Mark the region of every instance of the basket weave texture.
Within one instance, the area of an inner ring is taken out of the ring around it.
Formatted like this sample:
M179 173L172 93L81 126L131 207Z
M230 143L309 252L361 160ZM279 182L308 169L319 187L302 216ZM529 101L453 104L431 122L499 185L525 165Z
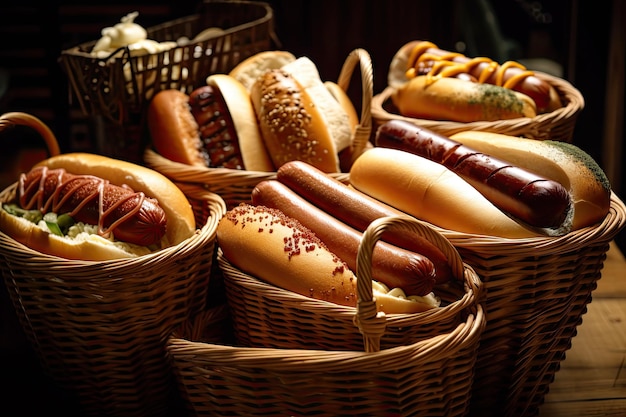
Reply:
M221 28L225 32L211 38L178 46L155 54L132 56L128 48L122 48L124 54L117 59L99 58L89 54L96 42L91 41L61 52L60 62L69 79L71 91L78 101L84 113L89 116L102 115L107 120L124 125L128 123L135 124L138 116L143 115L153 95L164 89L177 89L187 93L204 84L207 76L214 73L226 73L244 59L259 52L270 49L274 37L273 12L270 6L263 2L241 1L205 1L201 13L173 20L147 29L148 38L161 42L177 40L182 37L192 39L206 28Z
M316 300L271 285L245 273L230 264L218 249L218 263L223 273L227 297L231 312L235 336L238 343L246 346L291 349L364 350L363 336L353 324L354 308L339 305L321 300ZM386 229L403 228L418 236L424 237L440 249L447 257L455 279L446 284L437 286L433 291L442 299L442 306L419 314L387 314L385 328L380 340L382 349L411 344L438 334L448 333L466 319L467 309L475 305L481 294L482 283L472 268L464 264L457 250L440 234L425 223L412 218L413 222L383 224ZM366 270L365 280L371 279L371 274ZM371 263L371 254L365 262Z
M266 172L220 168L210 168L193 166L172 161L162 156L148 147L144 154L144 160L146 165L159 172L177 183L191 183L200 185L219 195L225 200L227 207L231 208L243 202L249 203L252 191L256 185L262 181L276 178L276 172ZM350 52L343 65L337 83L347 93L356 65L360 64L360 77L362 85L362 99L360 119L353 135L351 143L353 159L357 158L364 150L370 138L371 132L371 102L373 91L373 74L371 58L367 51L358 48ZM347 182L349 173L334 173L329 175L342 182Z
M539 72L535 72L536 76L554 87L562 101L563 107L552 112L538 115L532 118L519 118L495 121L480 121L467 123L410 118L400 115L391 102L391 96L395 90L393 87L389 86L373 97L371 109L375 129L389 120L404 120L446 136L450 136L458 132L470 130L483 131L530 138L540 140L554 140L566 142L571 142L578 116L584 107L584 99L581 93L572 85L563 79Z
M471 306L467 306L467 314L447 332L434 331L422 340L381 350L380 340L390 316L377 314L371 291L371 251L383 230L390 225L413 224L414 220L403 217L378 219L364 234L360 249L357 271L359 303L352 311L351 324L362 332L362 350L303 349L285 349L266 347L246 347L212 343L192 337L202 335L206 317L201 316L187 333L174 333L167 346L182 393L190 409L196 414L243 416L266 415L392 415L464 416L467 412L477 350L485 320L478 294Z
M610 242L626 225L626 208L621 200L613 194L609 213L601 224L572 232L562 237L518 239L506 239L466 234L442 230L442 234L456 247L466 263L471 265L484 282L486 293L485 306L487 322L478 354L470 415L502 417L536 416L576 332L599 278Z
M178 245L136 258L97 262L64 259L35 251L19 243L0 231L0 270L21 327L39 359L43 369L50 377L77 400L84 415L106 415L151 416L166 415L176 390L165 351L166 340L174 328L206 308L213 261L215 257L217 223L225 211L225 205L219 196L204 190L204 197L191 200L198 227L196 233ZM16 193L17 182L0 192L0 202L12 201ZM27 118L27 124L37 119Z

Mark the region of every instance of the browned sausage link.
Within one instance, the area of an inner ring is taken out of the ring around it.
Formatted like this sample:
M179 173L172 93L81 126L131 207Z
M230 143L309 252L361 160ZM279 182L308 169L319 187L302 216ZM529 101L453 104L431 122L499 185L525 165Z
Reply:
M506 162L474 150L440 134L405 121L393 120L379 126L376 137L376 145L406 151L440 163L466 180L490 201L501 210L529 225L540 228L559 228L568 216L571 205L570 193L560 184L519 167L512 166Z
M25 209L37 209L45 213L53 211L59 214L67 213L76 221L98 226L100 234L104 235L113 232L117 240L147 246L160 242L166 231L166 215L156 200L148 198L142 193L136 193L128 187L120 187L100 178L89 175L75 175L67 173L64 169L49 170L45 167L38 167L21 176L18 193L21 207Z
M524 78L510 88L511 89L530 96L535 102L537 108L540 113L547 111L550 107L551 96L550 91L552 86L535 76L532 75ZM436 48L429 48L424 51L424 54L429 54L440 57L446 57L451 61L464 64L472 60L471 58L458 54ZM477 81L490 64L486 62L482 62L476 65L472 66L467 74L471 77L473 81ZM502 73L503 81L502 85L514 77L526 71L517 67L509 67ZM432 68L434 61L430 60L425 62L421 65L416 65L415 67L421 75L427 74ZM492 84L497 84L497 71L494 71L484 82ZM462 74L458 74L462 78Z
M219 89L207 85L198 88L191 92L189 98L189 103L191 111L198 124L204 149L209 159L210 167L221 167L233 169L244 169L243 161L240 152L237 134L228 109Z
M319 239L325 243L329 250L344 261L352 269L356 271L356 262L359 243L362 237L361 233L341 222L329 214L311 204L277 180L265 180L257 185L252 192L252 203L280 210L286 215L296 219L317 235ZM410 295L425 295L432 291L435 281L435 271L433 263L426 257L391 245L380 240L375 246L372 256L372 274L374 278L392 288L400 288Z
M357 190L341 182L313 166L302 161L291 161L280 167L277 172L277 180L285 185L311 203L334 217L359 231L364 232L371 222L378 218L396 215L404 213ZM394 231L382 235L383 240L400 247L423 255L430 259L435 266L437 284L451 280L452 274L447 258L439 248L428 240L415 234Z

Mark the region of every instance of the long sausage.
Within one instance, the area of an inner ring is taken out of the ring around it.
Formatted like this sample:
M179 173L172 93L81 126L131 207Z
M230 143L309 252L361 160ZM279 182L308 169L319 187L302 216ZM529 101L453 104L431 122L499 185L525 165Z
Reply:
M75 175L68 173L63 169L49 169L45 167L38 167L20 176L18 194L20 206L26 210L37 209L43 213L52 212L60 214L67 213L76 221L98 226L98 233L105 236L112 232L117 240L147 246L159 242L166 232L166 215L156 200L148 198L141 192L135 192L128 187L114 185L103 179L89 175Z
M239 145L238 135L224 99L219 89L207 84L194 90L189 95L189 104L190 110L198 125L200 138L202 142L204 151L207 152L209 167L222 167L232 169L245 169Z
M308 202L282 183L276 180L265 180L258 184L252 191L252 204L278 209L288 216L294 218L316 234L320 240L324 242L330 251L343 260L352 269L356 271L356 262L359 243L362 237L361 233ZM392 288L400 288L410 295L425 295L431 292L435 283L435 268L433 264L427 257L396 247L385 242L378 241L375 246L372 256L372 277Z
M357 190L332 177L309 164L302 161L290 161L279 168L277 172L277 180L285 185L305 199L337 219L363 233L371 222L378 218L396 215L404 213ZM384 233L383 240L397 246L423 255L430 259L435 266L437 284L442 283L452 279L452 272L447 258L439 248L427 239L407 232Z
M557 228L562 225L570 213L571 199L569 192L559 183L475 150L438 133L401 120L394 120L386 122L378 128L375 140L377 146L398 149L424 157L443 165L463 178L501 210L531 226L539 228Z

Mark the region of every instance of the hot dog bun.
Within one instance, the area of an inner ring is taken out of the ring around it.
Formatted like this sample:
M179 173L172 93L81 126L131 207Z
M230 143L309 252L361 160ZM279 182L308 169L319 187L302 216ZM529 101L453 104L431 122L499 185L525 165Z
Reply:
M182 191L169 180L156 171L131 163L93 154L79 153L68 153L52 157L37 164L52 169L64 168L69 173L81 175L93 175L107 180L116 185L126 184L135 191L144 193L148 197L157 199L167 218L166 235L158 248L141 247L121 242L113 242L97 235L81 236L88 240L73 240L51 234L31 222L7 213L4 209L0 210L1 230L17 241L37 251L69 259L94 260L107 260L140 256L161 248L178 244L191 236L195 231L195 222L193 212L189 203Z
M262 280L287 290L313 298L349 306L355 306L357 299L356 277L343 261L338 258L308 229L303 226L295 219L285 216L281 211L261 206L242 204L228 211L217 226L217 241L227 260L239 269ZM377 285L375 293L380 308L387 313L402 313L423 311L438 306L438 301L432 294L424 297L418 297L411 300L387 295L383 287Z
M404 212L443 228L466 233L513 238L522 238L536 236L540 234L521 225L503 213L466 181L442 165L419 156L407 152L389 148L374 147L361 155L354 163L350 172L350 183L357 189Z
M413 78L395 90L391 96L392 101L402 115L409 117L436 120L446 120L459 122L492 121L536 116L536 107L534 101L529 97L521 93L496 85L476 83L456 78L436 78L423 75Z
M343 134L351 135L347 114L318 78L311 80L306 76L307 72L297 78L284 68L267 71L259 77L252 87L251 96L265 144L276 168L289 161L302 160L327 173L340 172L338 143L341 141L343 148L350 144L345 142ZM334 108L334 112L324 113L325 109Z
M222 74L213 74L206 78L207 85L198 88L188 95L177 90L161 90L151 101L148 112L148 124L154 148L163 156L174 161L192 165L216 168L220 167L258 171L270 171L274 169L263 142L249 94L245 87L233 77Z
M540 173L546 177L558 182L567 189L572 197L574 212L572 223L573 230L592 225L602 221L609 211L611 186L608 179L602 169L591 156L573 144L554 141L542 141L493 133L464 131L451 136L452 139L477 150L500 158L518 166Z

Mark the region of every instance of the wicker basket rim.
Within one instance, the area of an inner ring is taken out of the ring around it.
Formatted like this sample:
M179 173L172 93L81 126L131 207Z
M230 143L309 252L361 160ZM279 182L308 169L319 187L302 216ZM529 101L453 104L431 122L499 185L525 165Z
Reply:
M328 301L315 299L280 288L265 282L240 270L230 263L223 255L222 251L218 247L218 255L217 260L221 270L227 279L235 279L241 284L253 289L279 303L288 303L310 312L317 312L336 317L355 317L356 308L337 304ZM471 266L465 264L464 277L464 295L457 300L439 308L431 309L415 314L401 313L385 314L387 327L403 327L413 323L418 314L421 321L437 323L441 319L449 314L469 308L484 297L483 290L483 284L478 275Z
M268 22L273 18L273 11L271 7L268 3L247 1L231 0L225 1L213 0L205 3L205 6L217 3L221 4L248 5L257 8L261 8L265 9L266 14L260 18L224 29L220 35L214 38L221 38L231 34L239 32L254 26ZM88 52L98 40L92 40L74 46L61 51L61 58L64 59L64 56L77 56L92 59L95 61L109 61L111 57L116 56L121 51L126 51L125 56L130 56L130 51L126 45L119 48L106 57L97 57ZM152 33L165 27L199 19L203 14L196 13L191 15L178 18L170 21L146 28L149 38ZM174 51L178 49L189 48L202 43L203 41L200 42L178 45L167 51Z
M494 254L511 253L531 253L535 256L540 256L543 252L552 254L567 250L573 246L586 244L590 242L601 241L610 241L626 226L626 207L624 203L615 193L611 191L611 200L608 214L601 223L573 231L563 236L551 237L533 237L518 239L468 234L444 229L434 226L438 230L456 247L463 248L470 248L480 246L489 247Z
M406 215L399 215L380 218L372 222L364 232L358 248L356 267L358 301L356 307L343 306L327 301L315 299L286 290L258 279L238 269L227 260L218 247L218 262L226 279L236 279L255 289L254 293L262 294L279 303L295 305L308 311L317 311L327 315L353 318L348 321L357 328L363 336L365 350L379 350L379 344L387 326L405 327L410 326L419 318L420 322L437 322L441 319L457 312L473 309L475 305L483 300L483 283L470 265L465 264L457 250L451 245L449 241L427 223ZM427 239L441 250L447 257L454 276L463 278L463 295L457 300L445 306L414 314L387 314L378 312L372 288L372 255L376 244L381 238L386 230L406 230Z
M482 121L464 123L451 121L441 121L406 117L400 115L387 112L383 106L395 90L392 86L388 86L380 93L375 95L372 99L372 115L375 119L384 120L391 118L409 121L416 122L425 127L442 126L456 130L481 130L487 127L500 129L510 127L537 126L546 125L571 118L580 112L584 107L585 102L583 97L579 90L575 88L572 84L565 80L536 70L535 75L552 85L567 99L566 106L548 113L541 114L531 118L518 118L488 122Z
M406 366L406 357L419 358L433 363L445 357L450 357L463 348L478 342L485 325L486 320L482 305L476 304L476 313L468 314L464 323L460 323L453 331L407 345L396 346L377 351L345 351L302 349L288 349L257 347L241 347L202 342L196 342L177 337L169 337L167 344L167 352L174 357L192 354L199 361L213 361L220 366L239 368L256 368L261 367L270 368L274 371L325 372L333 373L358 370L362 366L366 373L373 363L377 363L377 372L394 371L400 366ZM405 358L401 364L397 362L399 358Z

